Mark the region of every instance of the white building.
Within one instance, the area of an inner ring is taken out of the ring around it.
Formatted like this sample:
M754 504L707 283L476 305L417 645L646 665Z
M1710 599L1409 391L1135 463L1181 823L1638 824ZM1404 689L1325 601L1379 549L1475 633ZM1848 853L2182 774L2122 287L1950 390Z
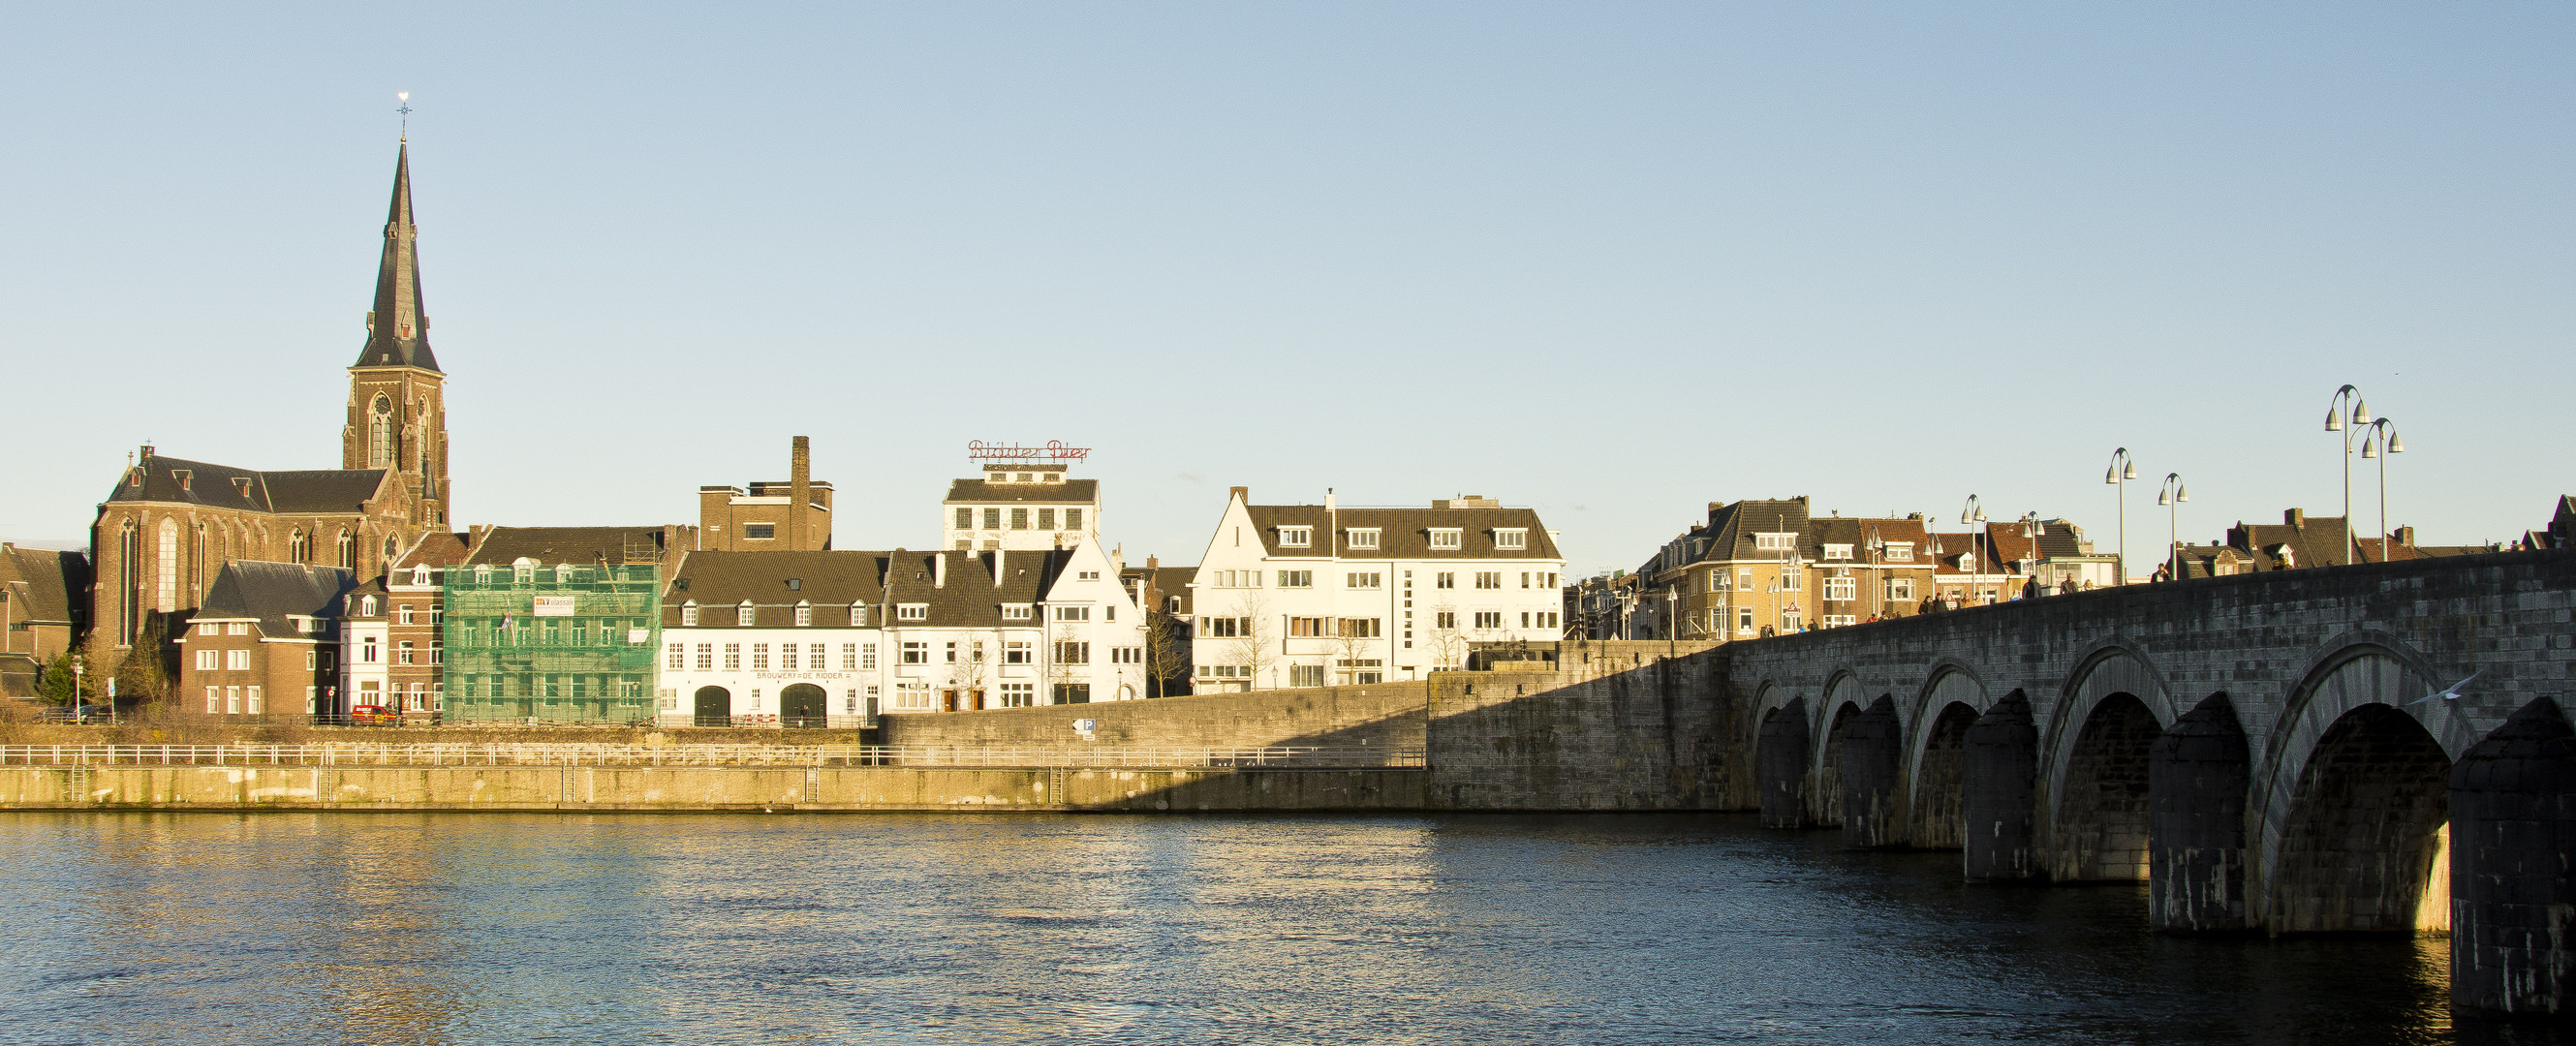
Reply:
M983 479L955 479L943 504L943 548L960 551L1039 551L1075 547L1100 530L1100 500L1097 480L1068 478L1064 463L987 463Z
M1141 615L1096 542L1063 550L977 552L697 552L685 558L664 591L663 648L656 687L665 724L850 726L872 716L1133 699L1145 696Z
M1329 493L1322 505L1248 505L1246 488L1236 487L1192 584L1195 630L1191 654L1198 692L1358 684L1413 678L1463 664L1470 641L1551 641L1561 637L1561 553L1535 513L1475 497L1435 501L1430 508L1339 508Z
M321 711L345 713L364 706L399 711L388 669L392 659L387 592L382 579L364 584L342 597L344 605L340 623L341 669L338 682L339 701L316 701Z

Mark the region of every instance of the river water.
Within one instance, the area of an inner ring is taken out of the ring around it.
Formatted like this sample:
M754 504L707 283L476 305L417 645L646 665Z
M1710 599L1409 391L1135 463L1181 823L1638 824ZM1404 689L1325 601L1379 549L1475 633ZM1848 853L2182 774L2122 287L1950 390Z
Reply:
M2452 1026L2445 997L2447 942L2435 939L2194 940L2146 934L2143 891L2134 887L1970 888L1958 883L1956 854L1847 854L1832 833L1771 833L1738 816L1453 816L1338 817L104 814L0 814L0 1043L1513 1043L1700 1042L2389 1043L2546 1040L2526 1030Z

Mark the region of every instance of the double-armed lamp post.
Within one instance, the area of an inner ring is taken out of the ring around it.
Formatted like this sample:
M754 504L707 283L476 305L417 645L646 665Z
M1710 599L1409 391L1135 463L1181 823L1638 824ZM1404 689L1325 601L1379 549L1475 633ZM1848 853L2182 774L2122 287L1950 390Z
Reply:
M2116 448L2104 481L2118 488L2116 493L2118 526L2117 531L2118 548L2115 557L2115 584L2125 584L2125 480L2138 478L2134 463L2125 447Z
M2157 505L2169 508L2169 536L2168 563L2172 568L2172 575L2168 580L2179 580L2180 567L2178 533L2178 505L2189 500L2187 489L2177 473L2169 473L2160 486Z
M2343 433L2342 477L2343 481L2343 511L2348 540L2343 562L2348 566L2352 561L2350 486L2350 474L2353 451L2353 437L2359 429L2372 425L2373 420L2356 386L2346 383L2337 389L2332 399L2325 425L2326 431ZM2345 426L2348 415L2351 427Z
M2405 452L2404 444L2390 419L2381 417L2367 423L2368 433L2365 439L2361 456L2366 459L2378 459L2379 501L2379 527L2382 543L2381 562L2393 559L2393 534L2389 525L2387 507L2386 456Z

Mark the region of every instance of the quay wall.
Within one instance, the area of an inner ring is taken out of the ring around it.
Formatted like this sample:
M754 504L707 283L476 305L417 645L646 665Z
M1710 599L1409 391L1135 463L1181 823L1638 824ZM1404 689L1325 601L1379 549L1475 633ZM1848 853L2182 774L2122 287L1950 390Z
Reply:
M1033 811L1200 812L1415 810L1423 807L1422 770L1075 769L522 766L416 767L224 766L0 767L0 808L23 810L392 810L715 811L823 812L1007 810Z

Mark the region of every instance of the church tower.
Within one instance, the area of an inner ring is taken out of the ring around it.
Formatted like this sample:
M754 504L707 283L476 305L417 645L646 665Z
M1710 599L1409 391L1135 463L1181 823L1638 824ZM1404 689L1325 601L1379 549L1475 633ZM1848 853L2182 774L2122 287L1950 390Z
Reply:
M390 469L399 475L415 507L411 524L422 527L449 528L452 496L448 483L448 450L443 398L443 378L429 344L419 278L406 142L400 147L373 308L366 314L368 337L351 374L343 459L345 469Z

